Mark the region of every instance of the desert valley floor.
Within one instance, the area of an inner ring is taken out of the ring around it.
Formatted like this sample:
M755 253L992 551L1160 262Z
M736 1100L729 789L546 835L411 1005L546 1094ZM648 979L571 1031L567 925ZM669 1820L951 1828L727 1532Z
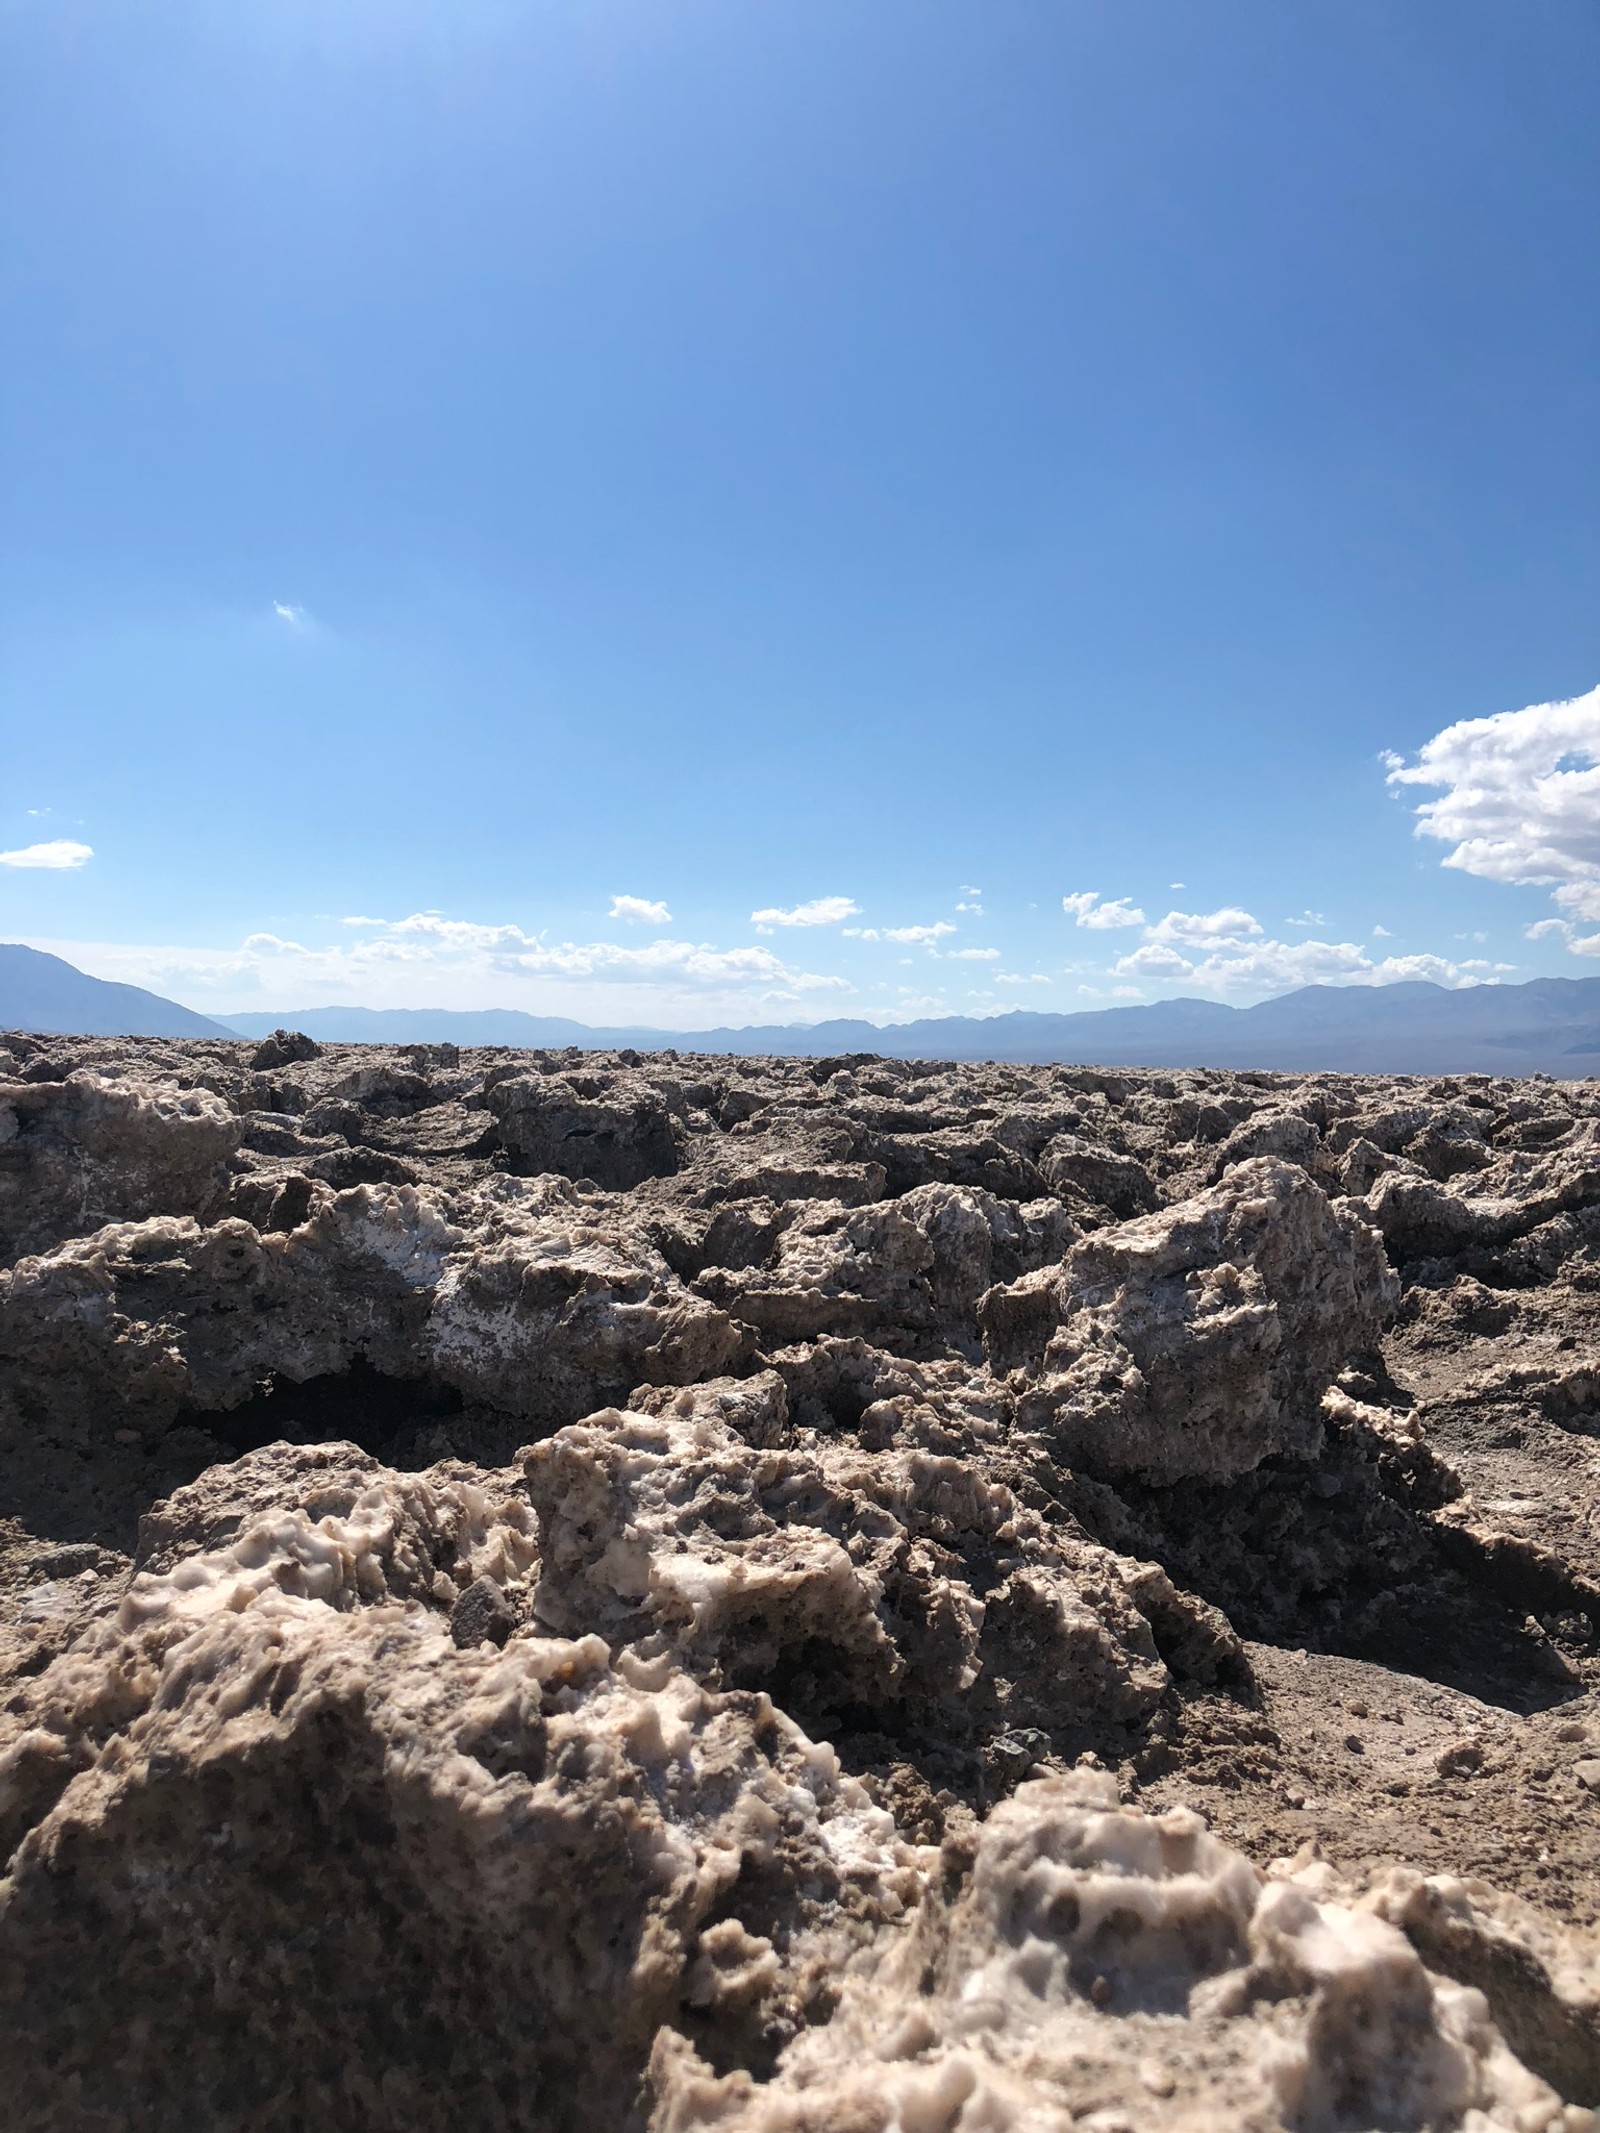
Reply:
M1578 2133L1600 2085L1600 1083L1512 1081L326 1046L284 1032L261 1043L0 1037L0 2120L44 2133L176 2127L910 2133L1379 2128Z

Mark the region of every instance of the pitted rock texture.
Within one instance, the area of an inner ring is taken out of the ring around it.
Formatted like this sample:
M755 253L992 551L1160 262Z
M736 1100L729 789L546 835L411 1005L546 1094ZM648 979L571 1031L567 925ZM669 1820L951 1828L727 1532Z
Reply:
M229 1180L229 1159L241 1143L242 1125L231 1105L208 1089L149 1083L90 1071L55 1080L0 1080L0 1254L8 1261L94 1229L109 1221L209 1211Z
M1593 1085L591 1054L320 1046L285 1030L261 1043L0 1039L0 2039L9 2125L73 2133L197 2122L224 2128L983 2129L1421 2128L1577 2133L1600 2102L1600 1522L1600 1092Z
M1076 1244L1061 1264L989 1292L982 1308L990 1365L1015 1389L1019 1423L1052 1434L1066 1463L1109 1478L1231 1480L1254 1469L1271 1453L1309 1457L1321 1444L1320 1399L1338 1369L1353 1354L1371 1347L1394 1311L1400 1290L1377 1237L1360 1215L1335 1206L1305 1172L1280 1158L1246 1152L1208 1192Z

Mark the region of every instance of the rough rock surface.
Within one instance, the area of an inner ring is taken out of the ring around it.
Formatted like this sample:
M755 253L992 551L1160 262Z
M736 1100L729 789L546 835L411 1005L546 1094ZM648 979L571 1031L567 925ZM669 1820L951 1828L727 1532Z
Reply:
M726 2128L732 2133L1401 2128L1577 2133L1600 2103L1600 1454L1600 1089L1579 1084L489 1052L321 1046L282 1031L261 1043L0 1039L0 2025L9 2124L24 2128Z

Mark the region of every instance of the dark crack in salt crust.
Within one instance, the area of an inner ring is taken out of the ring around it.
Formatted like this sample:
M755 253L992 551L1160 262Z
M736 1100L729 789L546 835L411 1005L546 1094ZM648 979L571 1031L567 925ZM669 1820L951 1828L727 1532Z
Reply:
M1389 2127L1577 2133L1600 2100L1600 1519L1600 1091L1594 1084L520 1053L318 1046L287 1032L260 1044L0 1039L0 2059L17 2128L597 2128L785 2133Z

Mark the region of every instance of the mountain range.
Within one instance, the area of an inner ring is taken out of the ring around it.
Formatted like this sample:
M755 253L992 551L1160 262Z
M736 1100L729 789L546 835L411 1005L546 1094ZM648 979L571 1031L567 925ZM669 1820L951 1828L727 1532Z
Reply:
M139 987L92 978L61 958L18 944L0 944L0 1029L82 1035L141 1035L165 1037L224 1037L237 1034L227 1026Z
M324 1008L230 1015L225 1025L139 988L93 979L59 958L19 945L0 945L0 1028L92 1035L259 1037L284 1024L325 1042L449 1042L473 1046L631 1048L748 1055L831 1056L856 1052L902 1057L1306 1071L1600 1076L1600 976L1450 990L1422 981L1382 987L1307 987L1244 1009L1193 998L1069 1014L1017 1011L989 1018L945 1017L884 1027L862 1020L680 1032L638 1027L603 1028L510 1010Z

